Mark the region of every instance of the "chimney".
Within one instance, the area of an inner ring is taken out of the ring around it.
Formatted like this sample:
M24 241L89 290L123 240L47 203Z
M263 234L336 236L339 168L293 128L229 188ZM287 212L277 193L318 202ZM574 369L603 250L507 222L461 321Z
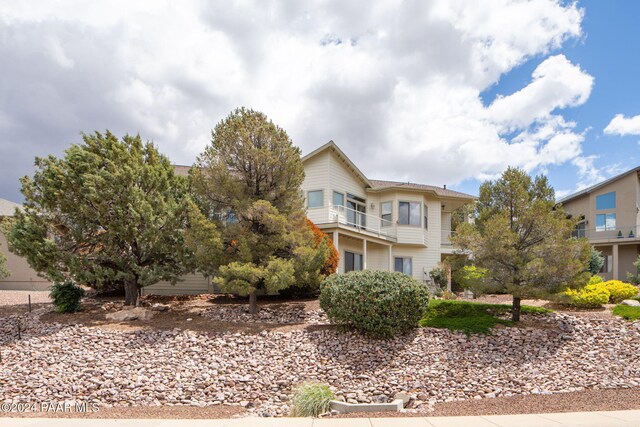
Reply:
M442 187L446 190L447 187L446 184Z

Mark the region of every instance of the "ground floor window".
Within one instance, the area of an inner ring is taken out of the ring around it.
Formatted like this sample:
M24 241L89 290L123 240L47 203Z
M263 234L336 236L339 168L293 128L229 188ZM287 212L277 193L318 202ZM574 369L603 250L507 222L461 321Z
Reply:
M362 270L363 264L363 258L362 254L355 253L353 252L345 251L345 273L352 271Z
M407 257L395 257L395 270L396 272L400 272L408 275L412 275L412 259Z

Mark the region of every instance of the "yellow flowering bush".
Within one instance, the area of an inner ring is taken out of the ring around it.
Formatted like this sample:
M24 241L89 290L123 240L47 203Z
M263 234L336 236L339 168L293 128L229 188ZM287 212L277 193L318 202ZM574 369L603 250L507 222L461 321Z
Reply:
M584 308L596 308L601 306L609 301L610 295L608 290L600 284L590 284L592 285L587 285L583 288L578 290L574 289L569 289L564 292L564 295L568 297L571 305Z
M636 286L617 280L611 280L599 283L595 286L600 286L606 289L610 294L608 303L619 303L624 300L632 298L638 294L638 289Z
M581 289L568 289L562 294L568 298L570 304L579 307L592 308L597 307L607 303L618 303L626 299L632 298L638 294L638 287L618 280L603 281L599 276L593 276L585 287Z

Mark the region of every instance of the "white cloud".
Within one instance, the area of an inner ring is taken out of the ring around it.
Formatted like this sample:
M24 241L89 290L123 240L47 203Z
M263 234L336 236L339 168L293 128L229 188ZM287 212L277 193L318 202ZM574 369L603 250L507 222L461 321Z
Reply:
M615 134L623 136L628 135L640 135L640 115L635 116L627 118L621 114L616 114L604 130L604 134Z
M488 114L491 120L505 126L508 130L519 129L527 127L533 122L548 117L554 110L583 104L589 97L593 83L593 77L581 70L579 66L574 65L563 55L556 55L546 59L535 69L532 75L532 82L522 89L511 95L497 98L488 109Z
M211 128L234 108L242 105L261 110L287 131L306 153L332 138L372 177L452 184L468 178L492 177L510 164L532 170L570 162L581 155L583 136L576 123L564 121L561 110L585 103L589 96L594 78L561 55L546 57L568 39L581 37L582 10L574 3L553 0L383 1L378 2L308 1L231 2L223 5L197 0L180 2L160 1L49 2L44 1L0 3L0 55L3 59L2 81L11 81L0 102L0 168L11 178L0 183L0 194L16 190L15 177L27 173L34 155L57 154L71 142L79 141L78 132L108 128L117 133L136 133L153 140L177 163L190 164L208 142ZM529 84L486 105L480 96L504 75L530 59L539 62Z

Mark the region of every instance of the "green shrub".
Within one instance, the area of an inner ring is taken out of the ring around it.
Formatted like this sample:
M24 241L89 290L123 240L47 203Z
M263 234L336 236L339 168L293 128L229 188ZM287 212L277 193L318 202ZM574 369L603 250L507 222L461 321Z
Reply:
M328 385L317 383L307 383L301 385L294 389L294 393L291 406L291 416L296 417L300 417L317 416L330 410L330 401L335 397Z
M638 288L628 283L623 282L618 280L609 280L609 281L598 283L597 286L601 286L608 290L610 294L609 303L618 303L626 299L630 299L638 294Z
M602 283L587 285L583 288L578 290L572 289L568 289L563 293L569 300L569 304L577 307L586 308L597 308L609 302L610 294L606 287L602 286Z
M619 316L627 320L636 320L640 319L640 307L634 306L629 306L620 304L614 307L612 311L614 315Z
M320 305L332 322L343 327L352 327L359 331L372 336L383 338L391 337L397 333L403 333L415 327L424 314L428 304L428 295L426 287L422 283L403 273L365 270L351 272L344 274L331 276L324 281L320 293Z
M593 275L589 280L590 281L586 284L591 285L601 283L604 281L602 277L597 275Z
M70 282L67 282L62 284L57 283L52 286L50 294L50 298L52 299L56 311L62 313L67 313L79 311L81 306L80 301L85 294L85 290Z

